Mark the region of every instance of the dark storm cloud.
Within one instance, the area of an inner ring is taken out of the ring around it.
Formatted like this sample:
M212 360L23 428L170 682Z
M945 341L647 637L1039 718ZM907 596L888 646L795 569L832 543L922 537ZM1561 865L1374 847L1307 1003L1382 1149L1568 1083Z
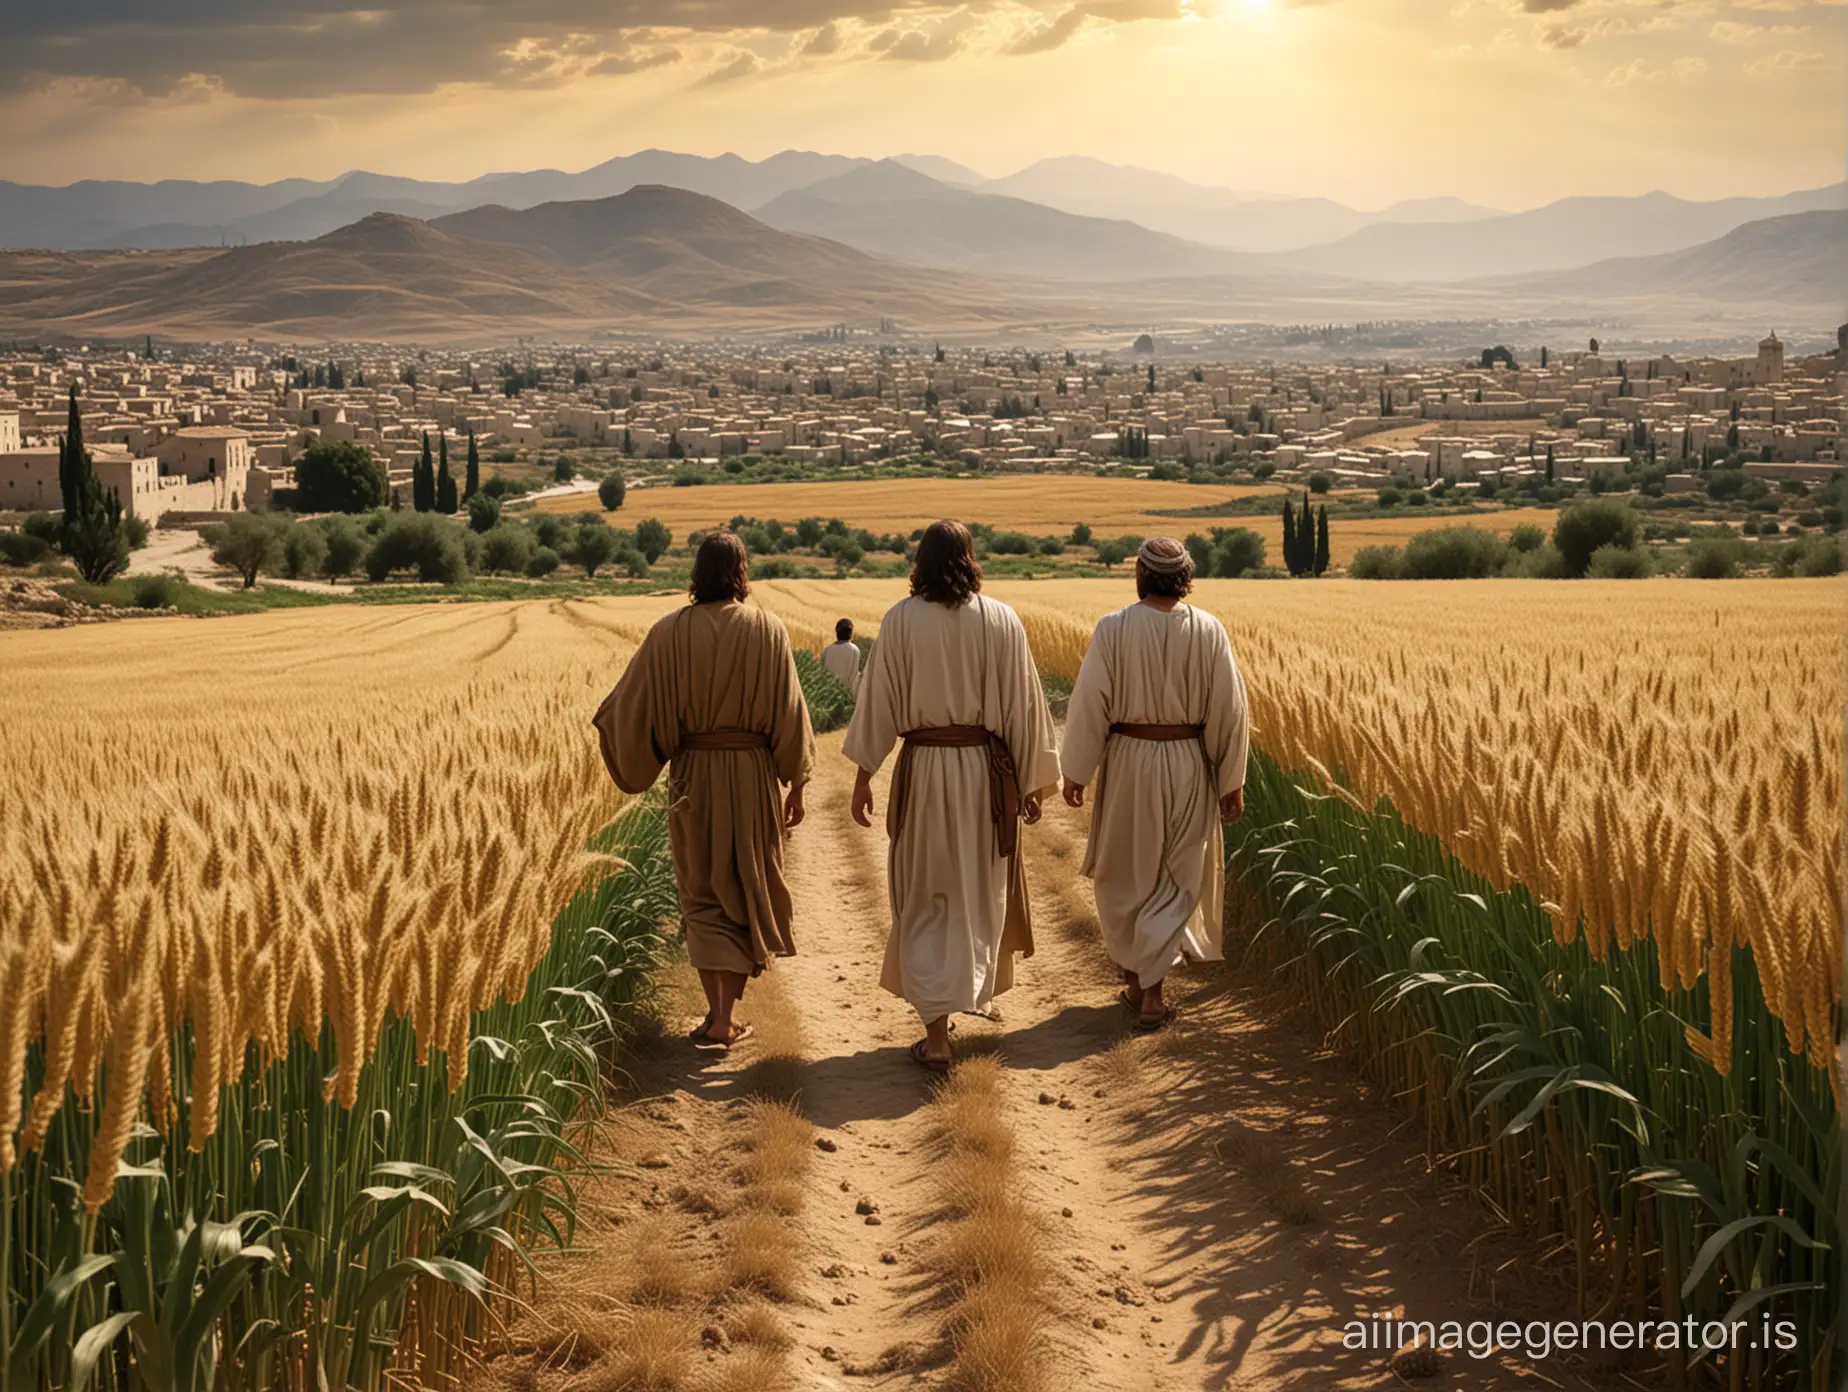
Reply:
M459 4L430 0L307 0L301 4L262 0L77 0L69 5L0 0L0 90L34 89L56 79L95 79L129 97L170 94L188 75L206 75L240 96L282 98L425 92L445 83L472 82L514 87L563 81L591 71L624 72L673 60L639 54L634 43L649 31L684 30L715 34L751 28L785 32L820 29L840 19L882 20L935 7L913 0L864 6L845 0L508 0Z

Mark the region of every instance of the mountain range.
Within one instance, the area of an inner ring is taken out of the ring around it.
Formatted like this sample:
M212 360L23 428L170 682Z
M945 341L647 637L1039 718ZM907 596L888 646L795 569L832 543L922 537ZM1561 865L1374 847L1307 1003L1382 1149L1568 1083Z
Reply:
M1771 198L1690 201L1657 191L1633 197L1568 198L1524 212L1504 212L1452 198L1416 199L1369 212L1323 198L1287 198L1196 183L1169 174L1082 157L1046 159L996 179L934 154L904 154L885 161L789 150L759 161L648 149L572 173L555 170L495 173L464 182L427 181L358 171L325 181L286 179L271 184L86 181L59 188L0 183L0 246L69 250L204 247L309 240L382 211L426 220L488 205L518 210L549 203L601 200L649 184L708 195L787 231L827 236L869 253L955 270L1074 279L1236 273L1261 267L1232 253L1274 257L1280 268L1329 277L1403 283L1452 283L1490 276L1518 276L1694 247L1753 221L1848 206L1848 183Z
M763 220L703 193L643 184L611 198L475 207L429 219L378 211L316 238L235 247L0 252L0 332L12 335L246 337L307 341L363 338L479 342L521 333L548 335L733 333L895 320L912 332L1057 336L1059 325L1243 320L1307 324L1365 318L1556 318L1567 311L1595 324L1620 316L1630 334L1706 332L1743 321L1825 333L1839 314L1841 263L1848 211L1818 210L1754 221L1694 248L1440 286L1345 279L1277 257L1224 252L1119 221L1081 217L1022 200L950 187L900 163L871 163L771 199ZM804 217L843 234L839 239L803 230ZM886 256L847 244L854 238L878 241Z

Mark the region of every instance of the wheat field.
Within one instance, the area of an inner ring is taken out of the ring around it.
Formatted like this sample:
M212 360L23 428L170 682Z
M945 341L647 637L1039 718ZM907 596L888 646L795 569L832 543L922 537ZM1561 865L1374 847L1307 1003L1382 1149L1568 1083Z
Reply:
M1179 482L1072 475L1022 475L985 479L942 478L656 487L631 490L620 513L608 514L614 525L632 525L641 518L659 518L679 540L692 530L718 527L739 515L792 522L805 517L840 517L852 526L880 532L910 532L948 514L1033 535L1066 534L1078 523L1088 523L1099 537L1157 532L1202 525L1160 515L1254 497L1283 495L1284 487L1272 484L1195 486ZM541 500L540 511L574 513L596 506L594 493Z

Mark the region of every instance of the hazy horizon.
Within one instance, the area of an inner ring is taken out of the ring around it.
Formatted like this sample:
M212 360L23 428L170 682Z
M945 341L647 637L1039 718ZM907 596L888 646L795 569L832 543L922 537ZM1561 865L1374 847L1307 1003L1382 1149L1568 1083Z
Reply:
M1845 0L1152 0L959 4L736 0L674 6L535 0L485 10L418 0L319 0L283 11L244 0L101 1L13 16L0 72L0 179L56 186L89 179L328 179L355 170L461 183L486 172L590 168L624 148L761 159L787 148L853 155L936 154L992 177L1074 153L1242 192L1331 199L1365 209L1443 195L1517 212L1569 196L1667 191L1695 201L1814 188L1842 180Z

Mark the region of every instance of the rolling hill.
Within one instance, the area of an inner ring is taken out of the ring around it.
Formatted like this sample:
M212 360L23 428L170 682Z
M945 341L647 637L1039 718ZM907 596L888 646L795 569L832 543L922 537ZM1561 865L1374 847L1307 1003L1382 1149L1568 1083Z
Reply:
M756 210L757 216L774 227L833 238L871 254L920 264L998 274L1113 281L1228 270L1234 260L1226 253L1119 220L1077 216L1027 200L949 186L894 160L883 160L781 195Z
M1375 223L1329 244L1279 255L1279 263L1300 269L1373 280L1442 282L1568 269L1623 255L1638 256L1677 251L1719 238L1748 223L1797 213L1848 206L1847 183L1773 198L1736 198L1707 202L1689 202L1659 191L1634 198L1568 198L1531 211L1461 223Z
M1792 214L1748 223L1711 242L1683 250L1650 256L1614 258L1566 271L1542 273L1487 282L1484 287L1565 299L1579 296L1629 300L1689 297L1742 306L1757 305L1795 307L1826 305L1832 314L1842 306L1848 286L1848 262L1843 259L1848 244L1848 210L1826 210Z

